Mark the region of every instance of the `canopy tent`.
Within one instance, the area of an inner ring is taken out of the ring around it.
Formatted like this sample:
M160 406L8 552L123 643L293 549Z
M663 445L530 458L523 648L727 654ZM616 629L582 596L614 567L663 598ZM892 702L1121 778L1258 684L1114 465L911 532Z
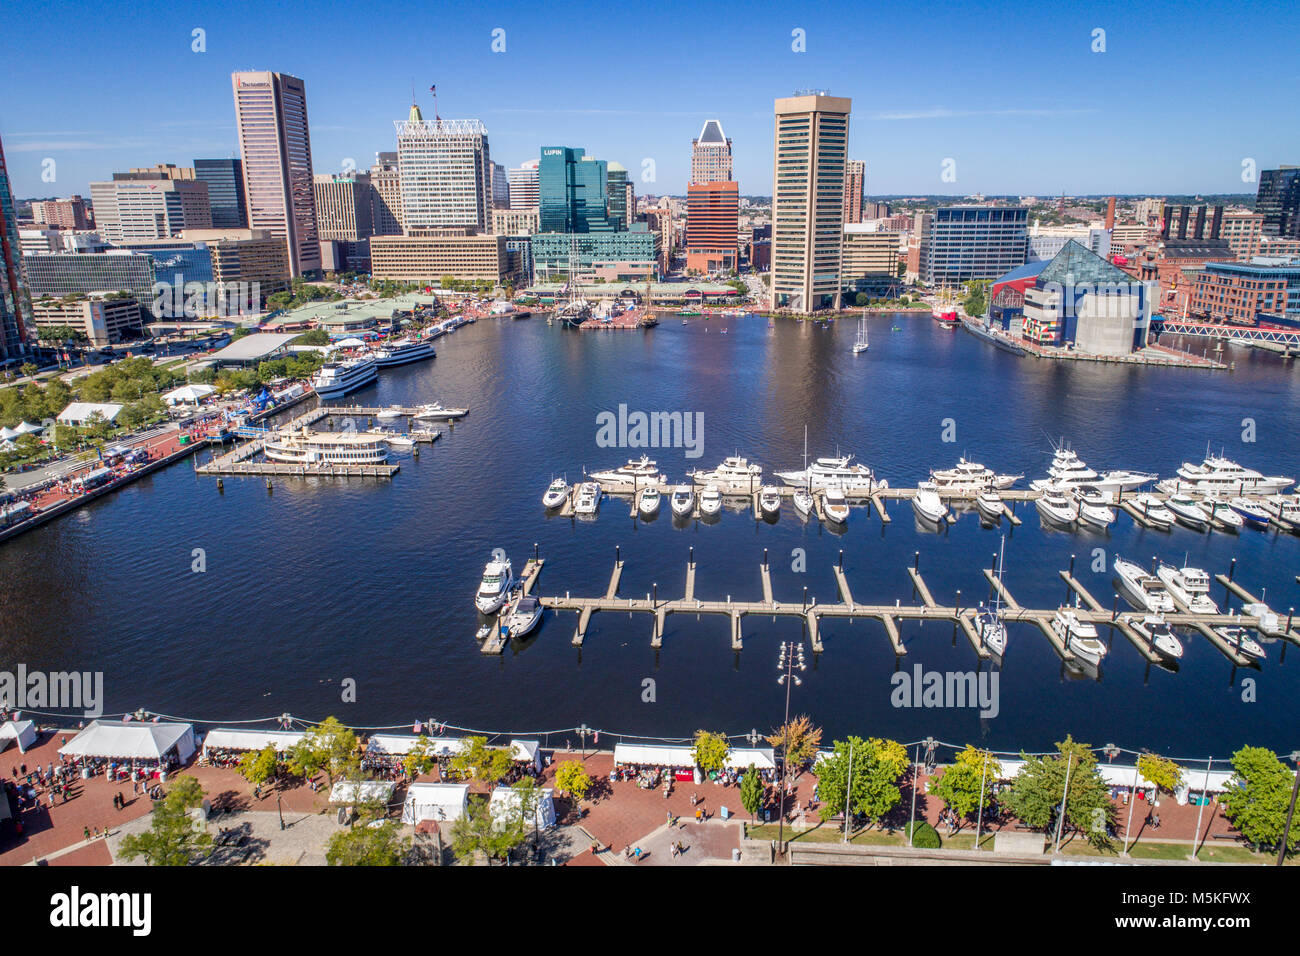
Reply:
M521 811L521 795L514 787L496 787L492 792L489 805L489 812L496 823L503 823L511 818L512 814L517 817ZM529 826L535 825L539 829L548 829L556 824L556 816L553 799L553 790L549 788L537 790L537 803L534 814L535 819L526 821Z
M512 757L516 762L531 763L537 771L541 771L543 766L539 741L533 740L511 740L510 747Z
M206 384L192 383L174 389L163 394L162 399L167 405L196 404L215 393L215 388Z
M7 452L16 450L17 446L15 443L7 439L0 440L0 451L3 451Z
M63 756L76 757L160 760L172 751L182 763L193 754L195 747L193 727L190 723L94 720L58 751Z
M403 755L408 754L420 738L416 735L404 735L372 734L368 740L367 749L373 753L395 755Z
M290 731L259 730L240 728L214 728L203 738L203 749L205 753L213 749L244 751L264 750L268 745L274 746L278 753L285 753L294 747L304 736L304 732Z
M408 788L402 814L402 823L415 824L427 820L433 820L441 823L454 821L464 814L467 803L469 787L465 784L417 783Z
M29 433L39 433L44 430L42 426L24 421L15 427L15 432L19 435Z
M431 737L429 741L429 755L436 757L451 757L459 753L465 746L465 738Z
M745 770L752 764L757 770L776 769L776 765L773 748L733 748L729 753L725 766L729 769Z
M691 768L696 767L692 747L683 745L652 745L619 743L615 746L614 759L615 765L622 764Z
M0 726L0 750L6 749L10 741L16 742L19 752L25 753L27 748L35 744L38 736L34 723L28 719L20 721L9 721Z
M16 430L6 427L2 427L0 430L0 440L8 441L22 434Z
M124 406L120 404L110 403L71 402L57 417L57 421L61 423L76 427L84 426L96 416L108 423L112 423L120 413Z
M332 347L338 349L364 347L366 343L361 339L354 337L349 337L333 343Z
M376 802L386 803L391 799L395 788L393 782L387 781L367 780L369 781L338 781L332 787L329 799L331 803L339 803L350 804Z
M1204 768L1184 767L1184 783L1175 793L1176 802L1183 804L1190 798L1198 798L1203 792L1212 793L1222 793L1230 788L1229 780L1235 775L1231 770L1216 771L1211 769L1208 774Z

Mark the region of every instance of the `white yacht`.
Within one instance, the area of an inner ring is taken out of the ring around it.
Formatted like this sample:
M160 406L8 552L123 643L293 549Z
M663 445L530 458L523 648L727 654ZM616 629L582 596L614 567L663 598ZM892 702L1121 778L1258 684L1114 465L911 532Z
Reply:
M671 509L673 514L682 517L689 516L693 511L695 501L693 487L686 485L677 485L671 493L670 502Z
M263 442L263 452L268 459L273 461L309 465L369 465L386 463L389 456L389 448L384 436L373 432L346 431L342 432L314 431L306 426L292 431L277 433Z
M1252 494L1267 495L1279 493L1294 484L1294 479L1280 476L1267 476L1220 456L1207 455L1200 465L1185 461L1177 471L1177 477L1164 483L1170 491L1194 491L1220 496Z
M373 350L371 354L376 364L381 367L395 366L436 357L435 351L428 341L402 338L387 343Z
M1264 502L1255 501L1242 497L1235 497L1228 502L1231 509L1241 517L1245 523L1257 528L1267 528L1270 523L1271 516Z
M636 484L666 484L666 477L657 469L657 462L644 455L640 459L631 460L616 468L588 473L588 477L599 482L606 482Z
M379 436L393 448L409 449L414 447L416 443L415 439L406 434L390 428L377 428L369 430L369 434Z
M576 515L591 516L596 514L599 508L602 493L600 484L589 481L582 483L579 487L573 510Z
M1108 506L1108 498L1097 489L1092 486L1082 486L1074 490L1074 496L1078 504L1079 521L1084 524L1103 529L1109 527L1116 519L1116 515L1113 509Z
M885 482L875 480L872 470L865 465L852 462L853 455L816 458L811 465L800 471L776 472L777 477L791 485L802 486L814 491L825 490L833 486L844 493L857 492L869 493L888 487Z
M976 498L976 506L980 516L991 522L998 522L1007 512L1005 504L997 490L987 489L978 494Z
M1166 660L1171 661L1181 659L1185 650L1180 640L1175 636L1171 627L1160 614L1148 614L1137 620L1130 621L1132 628L1148 643L1149 648Z
M800 487L795 490L792 497L792 502L796 511L802 516L807 517L811 514L815 506L814 496L806 488Z
M826 487L823 493L823 511L828 521L837 524L845 524L849 516L849 507L843 490L837 486Z
M722 497L717 485L709 484L699 495L699 506L701 514L709 517L718 515L722 506Z
M983 490L1002 490L1010 487L1024 475L998 474L981 464L968 461L963 456L953 468L932 471L930 478L941 490L973 494Z
M1293 526L1300 524L1300 502L1293 498L1279 495L1268 499L1267 504L1273 516Z
M1203 570L1185 566L1181 569L1162 563L1157 567L1157 575L1169 590L1176 602L1186 607L1191 613L1204 614L1218 614L1218 606L1209 595L1209 575Z
M1267 656L1264 648L1255 640L1249 636L1249 632L1245 627L1236 625L1222 625L1211 629L1217 634L1231 647L1245 657L1257 660L1262 660Z
M451 408L444 406L440 401L421 405L414 417L423 420L447 420L460 418L468 413L468 408Z
M486 566L474 603L481 614L491 614L500 608L505 602L514 583L510 561L508 559L492 560Z
M859 320L856 339L852 350L854 354L859 354L868 350L869 346L867 332L865 325L865 320L866 316L865 311L863 315Z
M974 628L982 643L986 647L994 654L1001 658L1005 653L1007 642L1007 629L999 610L986 608L982 603L974 619Z
M1166 500L1166 506L1174 515L1178 522L1198 531L1206 530L1210 522L1210 515L1201 507L1198 502L1184 494L1173 494Z
M379 411L375 416L378 420L385 421L389 421L396 420L403 417L404 412L401 406L397 405L392 405Z
M637 511L643 517L649 517L658 513L661 502L661 494L656 487L646 487L637 496Z
M1134 508L1142 515L1146 522L1162 530L1171 529L1177 520L1174 513L1167 508L1162 500L1150 493L1143 493L1134 498L1132 502Z
M523 595L521 589L511 602L501 617L500 626L506 628L508 637L512 639L522 638L536 628L542 618L543 608L538 598Z
M314 389L321 398L339 397L361 388L375 381L377 377L377 367L375 361L367 356L347 360L326 362L312 377L311 382Z
M1113 562L1113 569L1119 582L1119 591L1135 608L1154 613L1173 613L1176 609L1172 596L1159 578L1147 572L1138 564L1116 556Z
M1050 524L1060 527L1071 528L1075 525L1079 515L1077 503L1069 498L1058 489L1053 487L1043 491L1042 495L1035 500L1035 505L1042 518Z
M1243 516L1233 509L1227 501L1214 498L1205 498L1201 503L1202 508L1209 514L1212 524L1222 530L1232 532L1239 532L1245 523Z
M566 480L562 478L554 478L548 487L542 498L542 503L547 510L552 510L561 507L567 499L569 490Z
M774 517L780 515L781 505L781 496L780 489L775 486L765 486L760 489L759 496L759 508L763 515L769 517Z
M1050 626L1070 652L1089 664L1098 665L1108 652L1106 645L1099 639L1096 627L1090 623L1081 621L1074 609L1063 607L1058 609Z
M736 456L725 458L721 464L711 471L696 470L687 474L697 485L712 485L722 492L736 492L751 494L763 485L762 467L755 463L750 463L747 458Z
M1106 495L1117 496L1121 493L1135 490L1155 480L1157 476L1153 474L1121 470L1099 473L1088 467L1072 449L1057 448L1048 471L1049 477L1031 482L1031 489L1044 490L1050 486L1070 490L1083 485L1093 486Z
M940 497L937 487L934 482L927 481L918 484L916 493L912 497L912 505L915 512L922 519L935 524L943 522L948 514L948 509Z

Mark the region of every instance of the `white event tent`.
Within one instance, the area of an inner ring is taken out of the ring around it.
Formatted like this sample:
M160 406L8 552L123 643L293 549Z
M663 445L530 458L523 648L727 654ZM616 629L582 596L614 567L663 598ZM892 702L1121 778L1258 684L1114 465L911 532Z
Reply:
M168 722L94 720L58 751L63 756L114 759L160 760L173 751L179 761L184 762L193 754L195 747L193 727L190 723Z
M303 732L293 731L258 730L242 728L215 728L207 733L203 740L203 750L205 754L212 749L242 751L264 750L268 745L274 746L278 753L285 753L294 747L304 736Z
M402 823L415 824L427 820L445 823L452 822L464 814L467 804L469 788L466 784L417 783L409 785L402 813Z

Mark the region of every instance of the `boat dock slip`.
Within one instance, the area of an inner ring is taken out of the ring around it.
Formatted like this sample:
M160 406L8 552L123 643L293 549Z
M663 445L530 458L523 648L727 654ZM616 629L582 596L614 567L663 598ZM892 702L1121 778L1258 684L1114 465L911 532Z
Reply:
M520 575L520 580L522 588L522 592L525 596L529 596L545 562L544 559L536 558L537 557L528 559Z
M878 512L881 520L883 524L888 524L892 520L878 494L873 494L870 500Z
M1010 610L1020 610L1021 606L1004 584L990 569L984 569L984 575L1001 596L1002 600Z
M919 594L925 604L929 608L937 608L938 606L925 583L921 577L917 569L914 567L908 569L908 573L912 580L915 593Z
M1242 586L1232 581L1231 572L1227 575L1221 573L1215 575L1215 580L1224 587L1226 591L1236 595L1245 604L1265 604L1262 599L1245 590ZM1294 614L1288 610L1283 627L1275 629L1264 628L1262 621L1258 630L1267 637L1283 639L1300 645L1300 634L1292 629ZM1282 621L1283 617L1280 613L1277 620ZM1299 577L1296 583L1300 583Z

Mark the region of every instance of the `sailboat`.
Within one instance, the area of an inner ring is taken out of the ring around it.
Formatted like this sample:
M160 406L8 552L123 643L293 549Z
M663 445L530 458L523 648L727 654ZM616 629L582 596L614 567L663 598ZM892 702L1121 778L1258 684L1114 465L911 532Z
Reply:
M975 619L975 629L982 643L994 654L1000 658L1004 655L1007 644L1007 630L1000 607L1001 593L1000 588L995 588L995 601L993 609L989 609L981 605ZM997 575L998 584L1002 579L1005 534L1000 544Z
M863 315L859 321L856 340L852 350L855 355L868 350L868 346L867 333L865 324L866 313L864 309Z
M807 477L808 485L797 489L793 496L793 504L797 511L806 518L812 511L814 507L814 500L810 485L811 478ZM804 474L808 476L807 461L807 428L805 424L804 447Z

